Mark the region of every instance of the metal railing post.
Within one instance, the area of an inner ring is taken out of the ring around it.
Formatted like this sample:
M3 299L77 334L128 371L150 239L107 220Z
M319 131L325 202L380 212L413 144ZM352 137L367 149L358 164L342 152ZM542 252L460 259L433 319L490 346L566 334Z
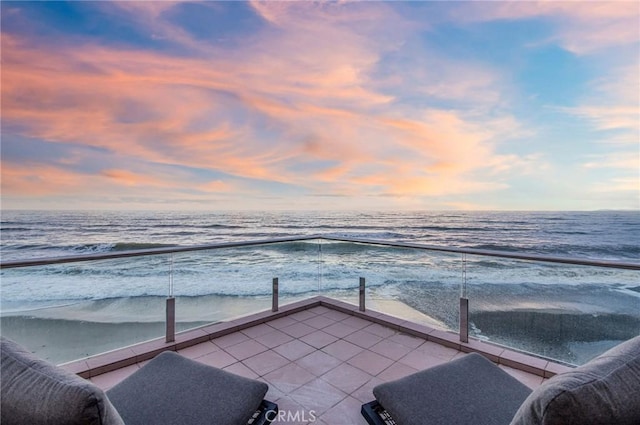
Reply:
M166 315L165 322L166 327L165 332L165 338L166 342L175 342L175 311L174 284L173 276L174 268L174 257L172 253L170 256L169 284L169 292L168 296L166 300L166 307L165 311Z
M359 282L359 310L364 312L365 310L365 279L364 277L360 277Z
M462 276L459 309L459 337L460 341L466 343L468 342L469 328L469 301L467 297L467 267L466 254L462 253Z
M175 297L171 296L166 299L166 342L175 342Z
M468 312L469 300L466 298L460 297L460 322L459 327L460 341L466 343L468 342L469 328L469 316Z
M278 286L279 284L277 276L276 278L273 278L272 285L272 312L277 312L278 310Z

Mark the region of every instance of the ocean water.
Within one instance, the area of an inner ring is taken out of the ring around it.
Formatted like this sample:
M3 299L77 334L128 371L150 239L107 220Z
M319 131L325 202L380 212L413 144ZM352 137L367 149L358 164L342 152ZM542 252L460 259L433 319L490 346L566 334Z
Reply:
M76 212L2 211L0 227L2 239L0 251L3 260L43 257L165 246L179 246L293 236L319 234L422 243L433 245L465 247L568 256L586 258L636 261L640 259L640 212L632 211L565 212L396 212L369 213L351 212L226 212L202 213L170 212Z
M0 312L4 318L3 331L11 332L11 320L26 318L42 320L78 320L104 324L123 323L153 324L162 322L162 301L168 294L180 298L178 320L187 326L219 320L245 312L247 299L259 300L260 307L268 308L272 277L278 277L284 301L319 294L354 300L359 277L366 277L369 299L394 300L418 311L446 329L457 330L458 298L463 290L470 300L472 335L566 361L578 363L591 356L593 343L600 347L640 334L640 272L593 267L564 265L407 249L315 240L254 247L211 250L188 253L3 270L0 283ZM59 212L3 211L1 221L1 261L174 246L184 246L318 234L514 252L630 262L640 262L640 213L624 211L574 212L405 212L401 213L321 212Z

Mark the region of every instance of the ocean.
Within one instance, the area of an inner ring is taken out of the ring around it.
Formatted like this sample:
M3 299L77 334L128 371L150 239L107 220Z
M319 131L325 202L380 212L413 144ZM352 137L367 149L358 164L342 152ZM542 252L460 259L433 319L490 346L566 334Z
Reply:
M26 343L55 361L66 361L95 352L77 352L72 338L65 350L53 350L49 334L83 323L95 327L75 335L86 337L98 326L114 340L93 348L96 352L162 334L163 300L168 295L177 296L179 330L270 307L271 279L278 276L283 302L319 294L355 301L359 276L367 279L367 298L397 315L408 314L445 329L457 330L457 301L463 287L470 301L472 335L571 363L582 363L606 347L640 333L640 271L565 265L446 253L338 242L311 241L155 256L3 270L0 283L2 332ZM0 255L3 261L163 247L196 245L320 234L463 248L473 248L598 260L640 261L640 213L633 211L549 212L145 212L2 211Z
M556 212L387 212L373 213L351 212L223 212L201 213L175 212L125 212L13 211L2 211L0 228L2 239L0 251L3 261L8 260L167 246L183 246L235 241L319 234L421 243L433 245L491 249L587 258L637 261L640 257L640 211Z

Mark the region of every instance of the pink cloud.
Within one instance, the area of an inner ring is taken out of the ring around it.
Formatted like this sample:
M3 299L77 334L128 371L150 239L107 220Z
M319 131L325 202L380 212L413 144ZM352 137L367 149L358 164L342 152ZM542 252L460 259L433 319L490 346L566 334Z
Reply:
M46 196L54 194L59 194L74 193L78 194L89 193L91 189L87 188L87 184L91 177L82 175L62 169L54 167L42 167L40 166L36 169L30 166L18 166L4 162L1 171L2 177L2 190L3 196L33 197L34 196Z
M73 47L51 45L34 47L26 41L3 33L3 116L20 135L63 143L75 143L102 148L117 155L149 162L198 168L244 178L298 185L312 192L406 196L436 195L494 190L505 186L500 182L483 181L478 174L504 171L515 158L496 154L493 139L507 131L517 131L519 125L509 117L484 116L482 107L470 114L463 111L420 109L394 104L395 98L372 83L372 74L382 55L395 48L402 38L396 35L384 40L389 33L410 31L385 3L354 9L346 17L338 4L323 4L271 2L253 4L262 17L280 29L249 40L242 50L226 51L200 43L162 19L173 4L117 4L129 13L135 8L140 23L200 52L197 57L176 57L149 51L116 49L87 43ZM439 66L450 76L419 87L422 92L443 99L449 93L455 99L470 98L488 108L501 101L498 71L477 66L477 72L458 72L463 63L449 63L440 57ZM146 170L109 169L99 178L132 189L144 186L176 188L189 182L185 176L174 185ZM236 187L220 178L194 187L205 192L229 192ZM296 164L315 164L313 173L296 170ZM356 30L348 24L354 20L372 23Z
M598 130L618 130L618 135L606 134L603 138L603 142L620 144L637 145L640 131L640 91L640 72L635 64L614 69L607 75L594 82L592 91L585 95L578 106L572 107L560 108L560 111L588 119Z
M562 1L548 0L546 1L510 1L469 3L466 8L460 8L452 9L451 17L458 21L477 21L512 20L541 17L552 20L556 27L556 33L548 41L557 42L568 50L578 54L590 54L613 46L630 45L639 41L638 21L640 17L640 11L636 1Z
M153 177L147 174L141 174L132 172L128 170L114 169L109 169L101 172L101 175L105 177L119 185L130 186L153 186L168 187L167 182Z

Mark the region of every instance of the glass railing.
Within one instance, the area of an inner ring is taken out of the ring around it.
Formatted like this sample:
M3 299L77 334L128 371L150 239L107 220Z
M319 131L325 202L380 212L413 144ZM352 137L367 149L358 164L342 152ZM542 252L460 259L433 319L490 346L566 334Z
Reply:
M364 279L366 307L408 320L457 333L462 342L470 336L547 358L574 364L581 364L618 342L640 334L640 264L531 255L324 236L311 236L188 247L182 247L6 262L1 263L1 332L53 362L64 362L156 338L173 339L172 333L272 308L273 278L278 278L278 305L320 295L359 305L359 285ZM175 304L174 319L165 324L167 298Z
M322 287L324 295L354 304L359 304L359 294L357 290L360 277L365 278L366 307L394 316L433 327L457 332L459 327L458 310L460 291L460 255L444 252L429 251L408 247L388 246L342 241L324 241L322 245Z
M165 330L164 301L169 294L168 277L170 254L42 265L30 267L3 269L0 284L0 329L3 335L23 344L42 357L52 362L59 363L108 351L124 346L164 336Z
M640 334L640 295L638 291L639 271L581 265L518 260L472 255L467 257L467 291L469 302L470 335L483 339L572 364L582 364L611 347Z
M318 240L306 241L283 242L274 244L203 250L173 254L171 275L172 287L172 294L176 299L176 322L184 327L195 327L204 324L231 320L238 317L266 310L272 308L272 285L274 276L279 279L279 304L282 305L305 298L318 291Z

